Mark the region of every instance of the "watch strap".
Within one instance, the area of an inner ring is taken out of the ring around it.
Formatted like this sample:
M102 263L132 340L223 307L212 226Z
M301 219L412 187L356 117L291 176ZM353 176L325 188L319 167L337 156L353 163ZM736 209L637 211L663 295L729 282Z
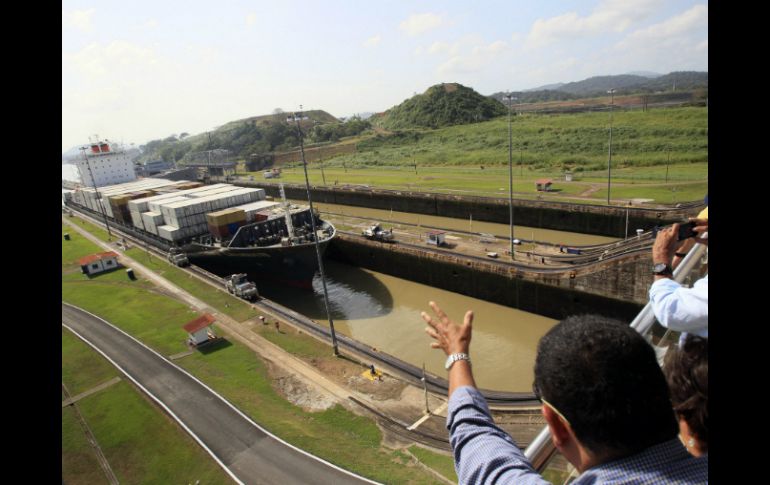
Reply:
M449 355L445 363L445 367L448 371L452 366L453 364L459 360L466 360L470 363L470 356L466 353L456 353Z

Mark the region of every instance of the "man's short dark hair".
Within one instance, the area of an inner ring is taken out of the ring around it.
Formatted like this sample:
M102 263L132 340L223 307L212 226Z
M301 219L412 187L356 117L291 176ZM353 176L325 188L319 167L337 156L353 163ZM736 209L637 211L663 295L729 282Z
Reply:
M596 315L581 315L567 318L552 328L539 342L535 366L535 383L541 396L561 412L568 421L578 440L593 453L617 458L638 452L648 447L674 438L678 432L678 425L670 402L666 380L657 362L654 350L636 331L622 322Z

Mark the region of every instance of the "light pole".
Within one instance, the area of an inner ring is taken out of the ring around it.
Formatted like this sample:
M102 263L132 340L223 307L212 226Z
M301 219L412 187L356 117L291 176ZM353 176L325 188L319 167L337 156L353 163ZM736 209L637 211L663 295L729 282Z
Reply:
M328 294L319 242L315 222L315 215L313 208L307 168L307 163L305 157L302 133L297 115L295 113L294 118L300 144L301 154L305 177L307 194L310 210L310 214L311 226L313 233L317 258L323 287L325 307L329 323L333 349L333 356L340 357L333 321L331 315L328 298ZM299 109L302 110L302 104Z
M508 100L508 123L509 145L509 212L510 234L510 245L511 259L515 261L514 250L514 241L513 237L514 233L513 218L512 193L512 137L511 114L511 101L518 98L512 96L510 92L507 92L504 97Z
M615 89L611 89L607 92L611 95L610 120L609 138L608 161L608 183L607 204L610 205L611 171L611 157L612 153L611 149L612 141L612 119L614 103L614 97Z

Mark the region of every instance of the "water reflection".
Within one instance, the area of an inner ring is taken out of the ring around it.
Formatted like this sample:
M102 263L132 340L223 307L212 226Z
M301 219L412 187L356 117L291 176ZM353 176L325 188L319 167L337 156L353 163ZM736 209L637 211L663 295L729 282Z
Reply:
M325 260L324 265L331 315L333 319L342 321L375 318L385 316L393 310L393 298L388 288L370 272L359 268ZM320 274L316 273L312 283L313 289L312 293L283 286L273 285L262 291L263 295L312 319L327 321L327 316L323 296L323 289Z
M472 309L475 313L473 340L471 351L477 384L485 388L521 392L530 390L533 376L532 370L537 342L554 324L555 320L387 275L331 261L324 261L331 309L337 331L417 366L425 364L427 370L437 375L445 376L443 352L430 348L431 339L424 332L425 324L420 315L421 310L430 312L428 301L436 301L455 321L460 322L466 310ZM323 290L319 275L313 281L313 293L287 288L264 288L265 296L310 317L322 325L328 325L323 300Z

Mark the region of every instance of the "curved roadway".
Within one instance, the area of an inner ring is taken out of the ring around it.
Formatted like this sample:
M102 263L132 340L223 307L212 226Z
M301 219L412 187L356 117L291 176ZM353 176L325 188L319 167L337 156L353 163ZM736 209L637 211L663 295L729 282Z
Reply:
M62 303L62 323L109 359L173 415L234 479L246 484L298 484L319 483L350 484L377 483L348 472L285 443L261 428L216 393L178 367L105 321L76 307Z

